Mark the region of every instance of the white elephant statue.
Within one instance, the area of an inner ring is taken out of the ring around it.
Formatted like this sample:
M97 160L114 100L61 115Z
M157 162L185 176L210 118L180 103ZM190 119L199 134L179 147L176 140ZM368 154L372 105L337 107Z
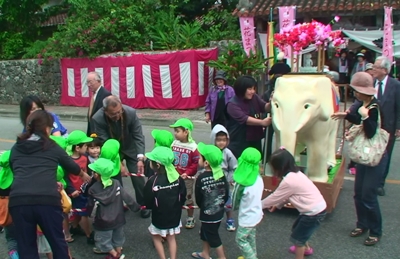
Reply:
M272 110L272 121L276 136L276 143L277 147L282 146L290 152L298 159L301 152L307 147L307 175L312 181L323 182L327 182L328 178L327 169L331 166L336 166L336 141L338 126L338 121L332 120L331 116L335 111L336 100L337 90L332 84L330 79L323 75L303 75L289 74L277 79L271 104Z

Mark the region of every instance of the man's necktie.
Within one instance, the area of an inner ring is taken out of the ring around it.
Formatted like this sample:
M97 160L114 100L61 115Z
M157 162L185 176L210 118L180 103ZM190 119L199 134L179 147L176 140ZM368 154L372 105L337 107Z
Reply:
M380 100L381 100L381 98L383 95L383 83L384 82L380 81L378 83L378 88L377 99Z

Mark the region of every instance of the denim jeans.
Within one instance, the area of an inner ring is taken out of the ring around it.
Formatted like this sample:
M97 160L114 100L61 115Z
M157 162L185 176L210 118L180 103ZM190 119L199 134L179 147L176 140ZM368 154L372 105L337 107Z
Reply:
M311 237L313 233L317 230L320 225L320 224L324 219L326 215L326 210L323 211L315 215L309 216L311 215L299 215L292 227L292 233L290 239L293 244L297 246L305 246L307 242Z
M14 250L17 251L17 247L16 232L14 224L12 224L4 228L5 232L5 236L8 249L8 252L10 252Z
M379 237L382 235L382 220L377 191L380 185L388 159L388 155L384 154L379 164L374 167L358 164L356 164L356 168L357 172L355 178L354 191L355 193L354 198L357 216L357 227L369 231L370 236Z

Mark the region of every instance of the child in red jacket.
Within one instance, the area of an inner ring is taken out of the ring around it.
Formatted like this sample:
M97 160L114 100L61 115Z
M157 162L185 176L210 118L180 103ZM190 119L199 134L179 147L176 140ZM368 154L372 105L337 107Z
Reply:
M174 164L176 169L183 179L184 179L187 191L186 201L186 205L190 206L194 205L193 199L193 195L194 177L197 173L198 168L199 154L196 142L192 139L191 133L194 127L192 122L186 118L181 118L172 125L169 126L174 129L175 140L172 144L172 150L174 153L175 159ZM194 228L195 224L194 216L194 209L188 209L187 211L188 215L185 226L185 228L190 229Z

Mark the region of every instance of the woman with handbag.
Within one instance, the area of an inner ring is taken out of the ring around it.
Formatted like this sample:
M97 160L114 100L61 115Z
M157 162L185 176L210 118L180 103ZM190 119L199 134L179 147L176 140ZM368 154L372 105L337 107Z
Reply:
M382 232L382 220L381 213L378 201L378 187L388 159L387 155L385 151L388 138L388 133L381 129L381 119L379 105L375 96L376 92L371 75L365 72L358 72L353 75L350 85L354 90L356 98L360 101L360 106L349 112L338 112L332 115L332 119L345 119L351 123L356 124L350 129L346 138L349 142L349 156L356 164L357 175L355 175L354 196L357 218L356 228L351 231L350 236L357 237L369 232L368 236L364 242L365 246L372 246L379 242Z

